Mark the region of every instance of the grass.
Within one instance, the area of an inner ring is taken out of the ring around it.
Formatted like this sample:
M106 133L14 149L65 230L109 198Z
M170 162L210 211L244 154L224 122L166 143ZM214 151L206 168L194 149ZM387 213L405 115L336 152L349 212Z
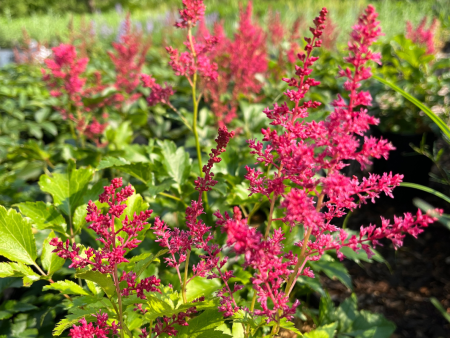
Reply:
M52 13L21 18L14 18L6 15L0 16L0 47L10 47L22 40L22 28L26 29L33 39L53 45L68 38L68 22L73 18L74 29L79 29L83 22L95 22L96 30L100 37L106 36L100 33L109 30L112 38L116 35L125 14L114 11L103 13L80 15L60 15ZM254 11L263 23L269 8L279 12L282 19L289 28L297 17L302 17L309 23L315 17L322 7L327 7L331 18L339 27L341 38L345 37L350 30L360 12L370 2L365 0L254 0ZM406 20L417 24L424 16L433 16L433 6L436 6L437 0L404 1L386 0L373 1L380 15L379 17L386 39L405 31ZM175 8L174 4L182 1L171 0L164 2L150 10L139 9L132 12L131 16L132 20L142 26L145 32L148 25L153 25L152 36L154 41L159 41L162 28L170 25L175 19ZM236 25L240 6L247 1L237 0L205 0L207 7L207 14L217 13L219 18L224 19L226 31L231 32ZM450 9L442 5L440 10L447 11L443 16L447 18Z

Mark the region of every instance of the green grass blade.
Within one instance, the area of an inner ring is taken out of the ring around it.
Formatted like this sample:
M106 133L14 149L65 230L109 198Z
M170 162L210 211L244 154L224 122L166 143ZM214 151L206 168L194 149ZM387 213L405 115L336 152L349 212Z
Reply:
M450 314L448 314L442 305L435 297L431 297L430 299L431 303L435 306L446 320L450 323Z
M426 106L414 97L409 94L394 84L378 76L373 75L373 79L374 78L380 82L390 87L394 90L399 93L408 100L415 105L425 113L441 130L449 139L450 137L450 129L444 121Z
M400 185L400 186L405 187L412 188L424 191L434 195L444 200L449 203L450 203L450 197L449 197L442 193L431 188L417 184L413 183L403 182Z

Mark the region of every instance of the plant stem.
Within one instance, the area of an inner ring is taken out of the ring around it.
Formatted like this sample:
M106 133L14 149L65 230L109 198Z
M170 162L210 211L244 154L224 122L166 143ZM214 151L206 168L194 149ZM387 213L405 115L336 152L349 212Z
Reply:
M254 295L253 295L250 309L250 313L253 313L255 306L257 295L257 293L255 289L254 291ZM245 335L247 337L249 337L250 331L250 324L247 324Z
M186 292L186 288L188 276L189 263L190 255L191 251L189 250L188 249L185 264L184 278L183 282L182 291L183 303L186 304L187 302Z
M269 235L271 227L272 219L273 221L273 216L274 206L276 201L277 195L274 193L271 203L270 208L268 222L265 234L265 239L267 239ZM277 177L280 178L282 173L283 165L282 163L278 169Z
M184 206L187 207L187 205L182 199L178 197L167 193L161 192L159 194L166 197L170 198L179 202L183 203Z
M198 162L200 177L203 177L203 170L202 172L203 167L202 163L201 150L198 133L197 127L198 113L198 106L201 95L197 98L196 90L197 80L197 72L194 72L193 78L191 86L192 90L193 110L193 121L192 128L194 135L195 139ZM189 23L188 33L188 37L190 44L191 51L194 57L194 61L197 62L197 57L192 37L191 26ZM205 209L208 209L208 202L207 193L203 191L203 199L205 203Z
M118 299L119 311L118 315L119 315L120 328L120 332L121 338L125 338L124 331L124 326L123 315L122 302L119 283L118 276L117 264L115 263L114 262L113 273L113 279L115 286ZM114 248L116 247L115 238L115 227L114 223L116 217L112 216L111 221L111 229L113 238L112 243L112 244Z
M152 334L153 319L152 321L151 319L149 326L149 333L148 337L151 338Z
M32 265L38 270L38 272L43 276L48 276L48 274L46 274L36 263ZM71 301L73 301L73 299L69 296L65 294L63 294L64 297ZM55 282L50 278L49 277L49 282L52 284Z
M307 246L308 241L312 231L312 227L309 227L303 241L303 244L300 255L298 257L298 261L294 269L294 271L289 278L288 282L285 289L286 296L290 296L289 295L292 289L293 284L295 284L296 279L298 275L300 267L304 268L303 267L307 257L306 256L305 254ZM324 193L321 193L319 196L316 208L317 211L320 211L323 201L324 197Z

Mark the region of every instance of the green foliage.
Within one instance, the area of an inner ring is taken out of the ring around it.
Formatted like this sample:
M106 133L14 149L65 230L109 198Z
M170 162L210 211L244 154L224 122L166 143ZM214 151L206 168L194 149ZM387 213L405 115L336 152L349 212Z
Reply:
M37 257L36 249L36 245L32 231L31 224L13 209L8 210L0 205L0 254L9 259L23 264L34 265Z
M44 242L43 247L41 258L42 265L46 272L48 276L52 275L60 269L65 263L65 259L58 256L53 251L54 247L49 244L51 239L56 237L53 231L52 231Z
M87 190L94 173L93 169L76 169L74 161L70 161L66 173L54 173L51 177L47 174L40 177L39 184L42 190L52 195L54 205L66 215L70 218L72 218L77 207L81 205L83 200L82 199Z

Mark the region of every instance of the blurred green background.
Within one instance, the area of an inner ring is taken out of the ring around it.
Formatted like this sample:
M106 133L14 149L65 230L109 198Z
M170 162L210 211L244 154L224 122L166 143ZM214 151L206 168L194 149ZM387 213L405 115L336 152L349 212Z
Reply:
M153 41L159 41L161 29L165 26L170 26L176 12L177 4L181 1L171 0L68 0L64 1L56 0L0 0L0 47L11 47L20 42L23 36L22 29L26 30L33 39L53 45L65 40L68 34L68 25L72 20L74 29L79 29L83 23L92 23L94 29L99 36L116 35L126 12L131 12L131 17L134 23L145 31L152 34ZM260 0L253 2L254 11L259 20L263 21L267 16L269 9L279 12L283 22L288 26L299 17L309 23L322 7L327 6L333 21L338 25L339 31L345 33L349 32L358 15L367 4L371 3L376 6L385 35L384 39L388 40L405 30L405 23L409 20L415 25L425 16L439 17L443 23L448 22L450 8L448 0L401 1L385 0L378 1L356 0ZM231 32L237 24L239 8L246 5L247 1L237 0L207 0L207 16L212 20L219 19L224 20L226 31ZM340 39L345 38L345 34L340 34Z

